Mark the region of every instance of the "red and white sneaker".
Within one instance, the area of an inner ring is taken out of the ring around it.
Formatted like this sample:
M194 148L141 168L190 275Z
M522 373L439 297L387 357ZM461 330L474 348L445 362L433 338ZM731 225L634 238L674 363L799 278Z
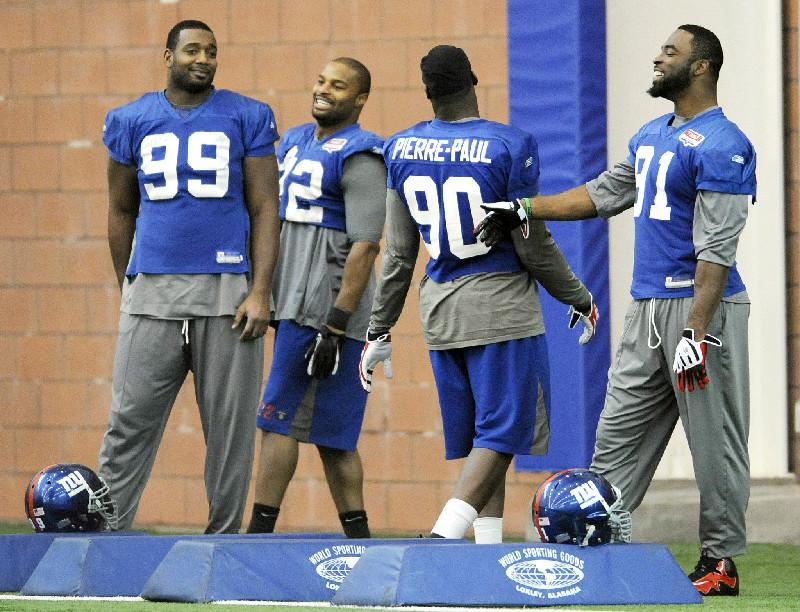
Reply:
M702 554L693 572L689 574L689 578L699 593L704 596L739 596L739 580L735 564L731 558L713 558Z

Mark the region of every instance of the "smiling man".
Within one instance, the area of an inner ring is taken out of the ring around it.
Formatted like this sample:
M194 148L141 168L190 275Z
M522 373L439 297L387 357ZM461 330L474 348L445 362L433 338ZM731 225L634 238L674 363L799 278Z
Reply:
M217 42L209 26L197 20L180 21L169 31L163 56L167 75L167 87L109 112L104 127L104 141L109 151L108 172L109 205L108 238L114 269L122 292L120 325L114 369L109 424L100 449L99 469L119 507L119 529L130 529L172 407L188 372L192 371L206 445L205 481L209 503L208 533L238 532L244 512L253 460L255 431L251 412L258 399L263 370L263 338L269 323L269 299L279 240L277 167L274 144L278 137L273 113L267 104L212 86L217 66Z
M700 559L690 578L701 595L739 595L739 578L732 557L746 552L745 512L749 496L748 430L749 426L748 319L750 302L735 262L737 243L756 193L756 154L750 141L724 114L717 101L717 83L724 56L720 42L714 33L698 25L682 25L667 39L653 62L653 81L648 94L673 101L674 110L645 124L630 141L628 157L594 180L563 193L489 206L496 220L505 220L507 229L519 223L518 209L537 219L572 220L598 216L607 218L633 208L635 236L632 296L617 354L611 369L591 467L621 489L627 510L634 510L641 503L679 417L687 436L700 496ZM478 229L481 236L490 240L498 222Z
M279 263L273 286L277 329L271 369L256 420L262 432L261 450L253 511L248 533L273 532L283 497L297 465L299 442L312 443L317 447L344 532L350 538L370 537L363 498L363 470L357 446L368 396L359 383L357 368L375 286L373 267L384 225L386 170L381 156L382 138L364 130L356 123L370 93L371 77L365 65L346 56L327 63L312 90L311 114L315 121L289 129L279 145L281 238Z

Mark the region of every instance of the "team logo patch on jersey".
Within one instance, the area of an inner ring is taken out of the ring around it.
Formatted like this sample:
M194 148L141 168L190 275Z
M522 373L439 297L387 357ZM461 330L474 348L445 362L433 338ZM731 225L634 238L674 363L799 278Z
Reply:
M705 136L691 129L687 129L679 135L679 140L684 146L691 147L697 147L705 138Z
M528 157L525 161L524 166L526 168L530 167L533 163L533 159L532 157Z
M744 164L744 157L740 155L737 154L732 156L731 161L738 164Z
M343 149L347 142L347 138L334 138L322 145L322 149L331 153L338 151Z

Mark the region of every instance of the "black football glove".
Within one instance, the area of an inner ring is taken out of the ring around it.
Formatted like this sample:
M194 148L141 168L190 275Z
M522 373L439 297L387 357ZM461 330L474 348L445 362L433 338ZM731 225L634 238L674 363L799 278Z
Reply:
M523 237L527 238L529 225L528 219L525 209L518 199L510 202L500 202L481 204L482 208L488 213L474 229L473 234L478 240L491 247L498 243L501 239L509 234L514 228L521 227Z
M307 371L308 375L318 379L323 379L336 374L338 368L340 347L344 341L345 337L344 333L337 334L332 331L324 324L322 330L318 333L314 342L305 353L305 358L308 362Z

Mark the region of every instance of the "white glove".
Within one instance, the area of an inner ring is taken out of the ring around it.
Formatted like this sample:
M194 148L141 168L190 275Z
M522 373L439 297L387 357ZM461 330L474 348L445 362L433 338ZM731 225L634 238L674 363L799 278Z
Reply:
M363 388L369 393L371 390L373 372L379 363L383 363L384 376L390 380L393 376L391 361L392 344L391 346L391 336L388 332L378 335L368 331L366 341L363 348L359 364L359 378Z
M673 369L677 374L705 363L706 349L703 344L710 344L719 347L723 346L721 342L717 337L706 334L703 339L695 342L693 329L688 328L683 331L681 340L677 346L673 365Z
M568 313L569 317L568 327L571 329L575 327L579 320L584 326L584 330L579 339L579 344L584 345L592 339L596 331L597 321L599 317L598 309L592 299L589 309L587 313L583 313L571 306Z

